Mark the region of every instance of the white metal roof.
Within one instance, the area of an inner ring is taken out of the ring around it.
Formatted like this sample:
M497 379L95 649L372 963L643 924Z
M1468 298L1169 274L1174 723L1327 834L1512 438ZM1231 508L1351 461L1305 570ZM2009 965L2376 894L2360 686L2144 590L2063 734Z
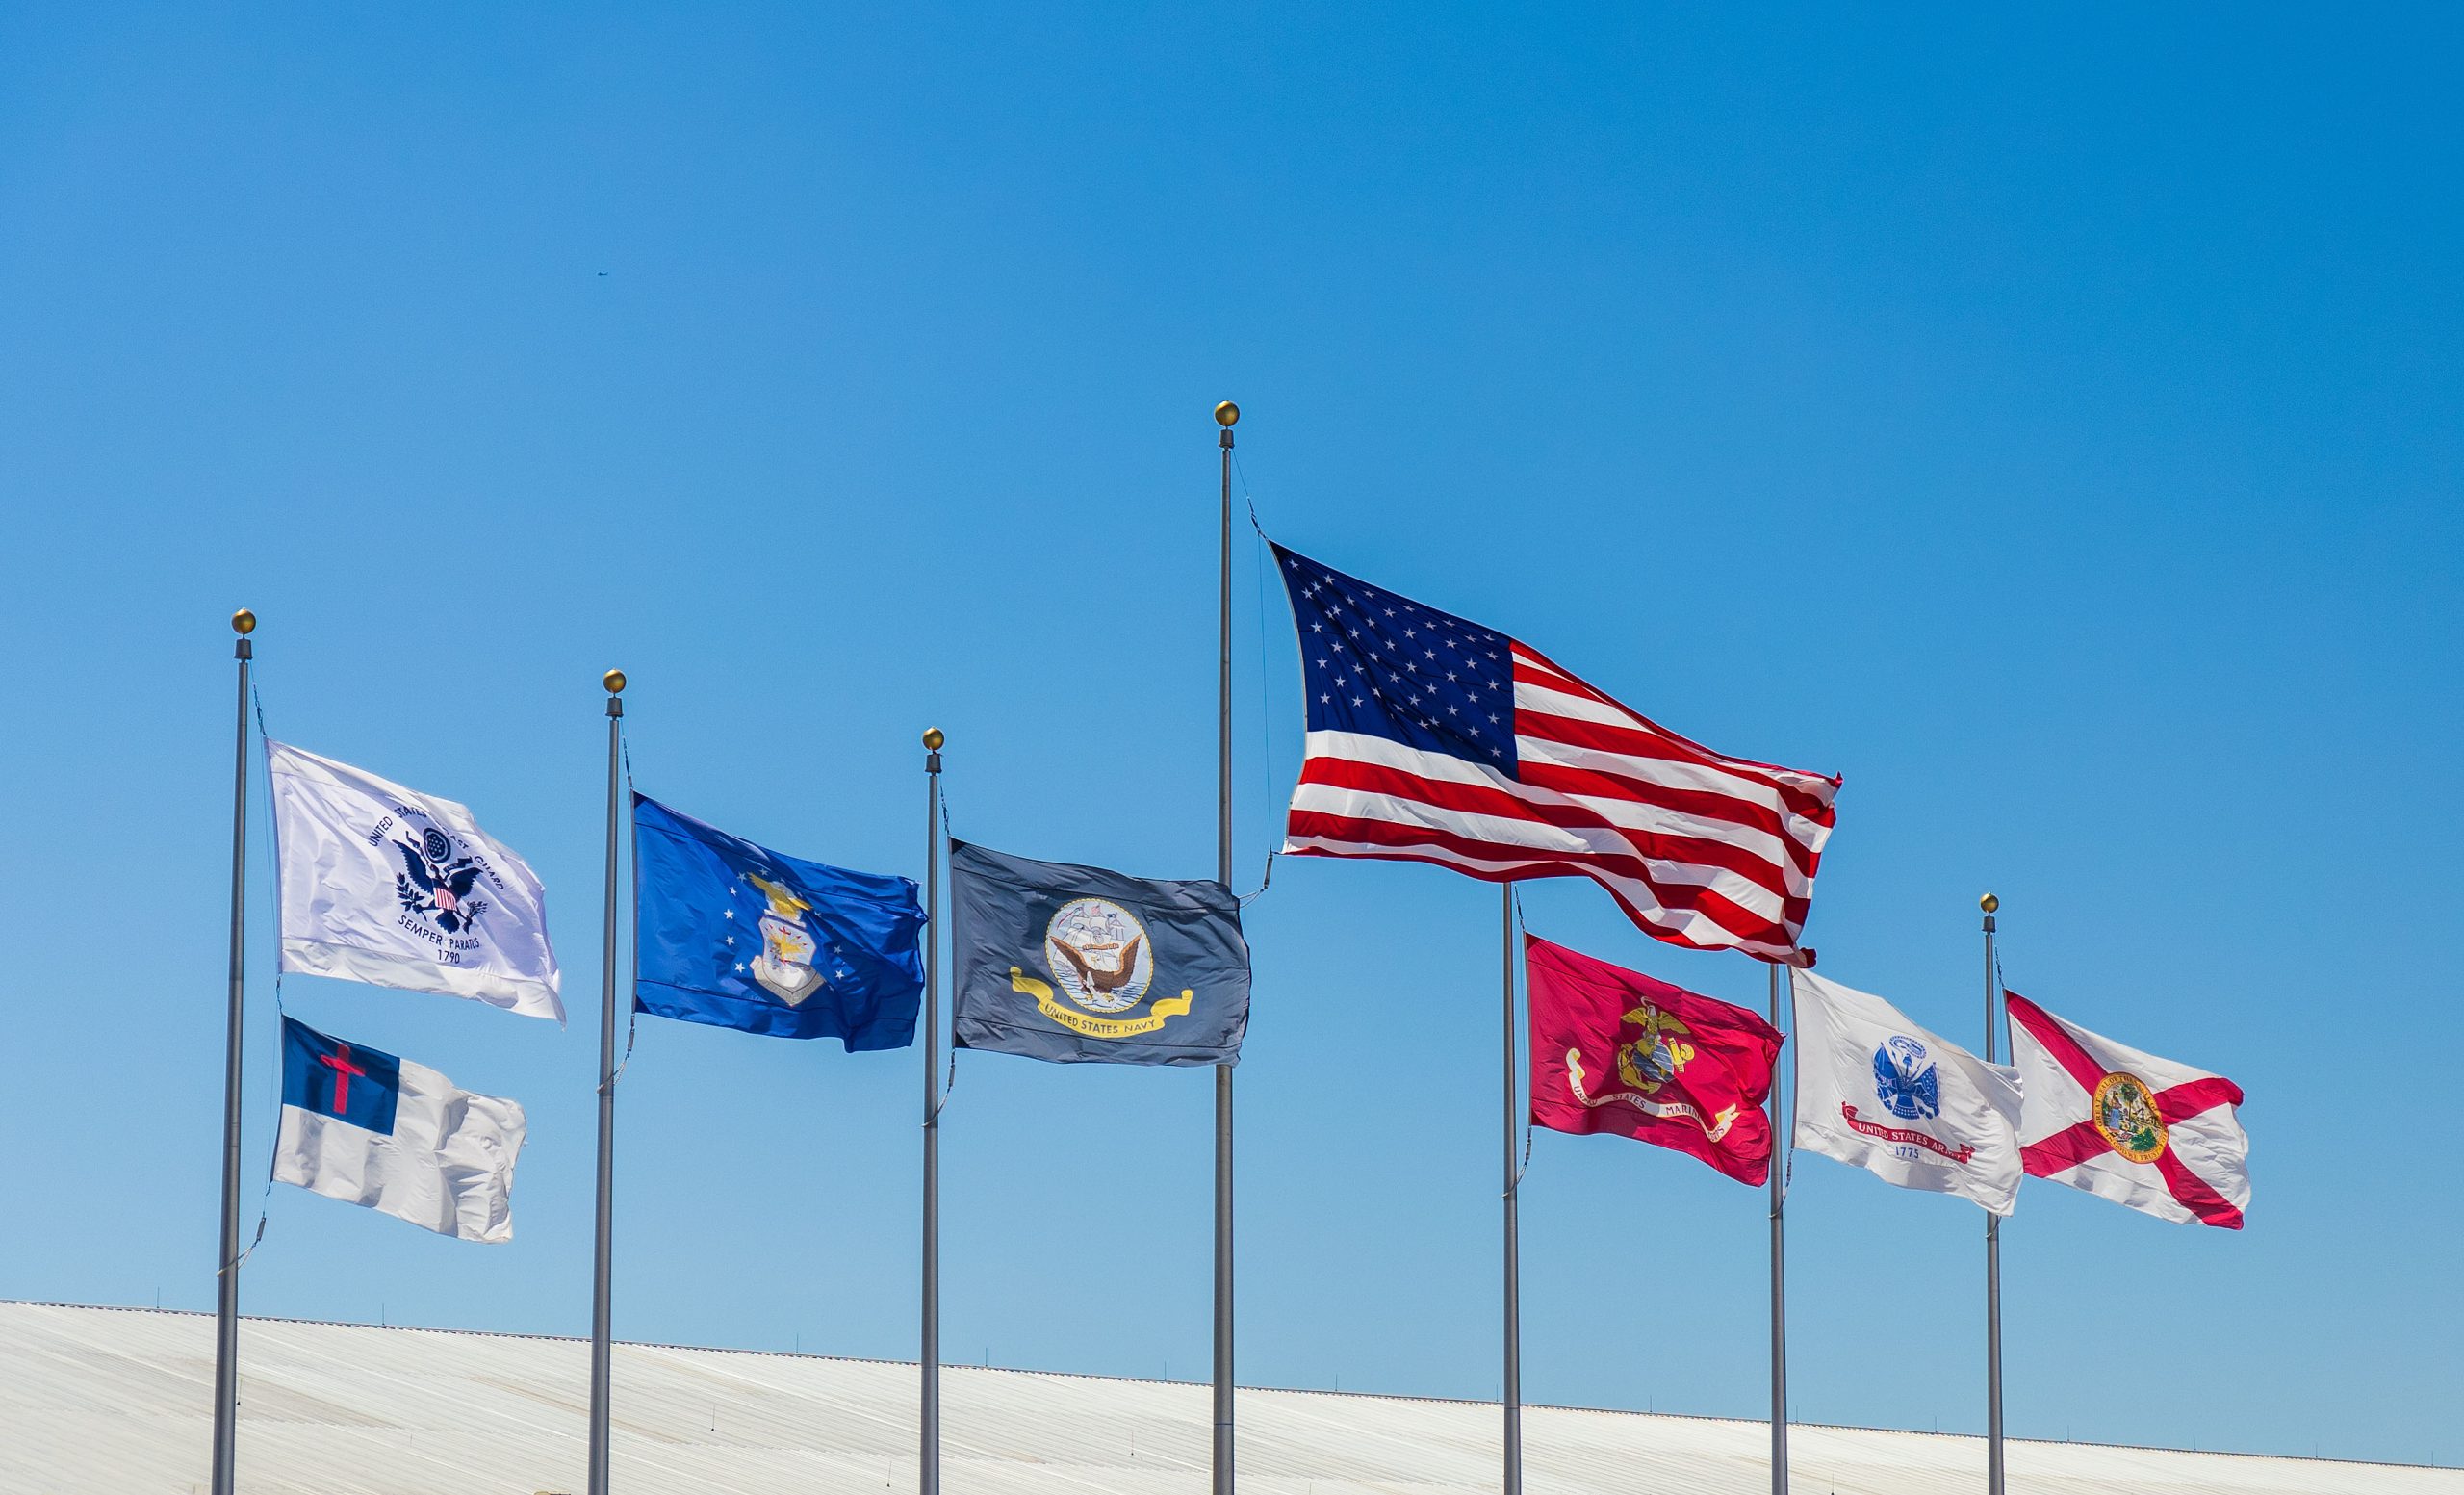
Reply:
M582 1480L588 1346L577 1340L249 1319L242 1327L241 1488L254 1495L434 1495L579 1490ZM620 1491L671 1495L913 1491L916 1375L912 1364L624 1344L615 1349L613 1481ZM10 1495L143 1495L204 1489L210 1429L212 1318L191 1313L0 1302L0 1491ZM1209 1395L1204 1385L952 1366L944 1371L944 1486L954 1495L1198 1495L1207 1488ZM1241 1392L1240 1483L1259 1495L1445 1495L1497 1489L1499 1415L1495 1405L1330 1392ZM1526 1411L1527 1484L1532 1495L1762 1495L1768 1488L1762 1423L1534 1406ZM2017 1440L2008 1450L2014 1495L2464 1495L2464 1471ZM1809 1495L1972 1495L1983 1486L1984 1447L1977 1437L1801 1426L1791 1431L1793 1488Z

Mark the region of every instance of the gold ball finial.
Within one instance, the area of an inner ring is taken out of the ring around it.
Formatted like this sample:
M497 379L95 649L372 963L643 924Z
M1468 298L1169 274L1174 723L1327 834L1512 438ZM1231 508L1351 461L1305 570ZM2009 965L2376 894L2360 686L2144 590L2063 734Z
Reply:
M922 745L930 752L937 752L941 750L946 739L940 729L935 727L926 729L921 737Z
M236 633L243 636L251 634L258 621L252 610L244 607L233 614L231 624Z
M2000 905L1998 896L1989 891L1980 898L1979 905L1983 912L1989 915L1997 912Z
M603 685L611 694L621 694L627 686L627 679L623 671L610 669L603 677Z
M1235 425L1240 418L1240 409L1236 403L1226 400L1215 407L1214 415L1219 425L1227 428Z

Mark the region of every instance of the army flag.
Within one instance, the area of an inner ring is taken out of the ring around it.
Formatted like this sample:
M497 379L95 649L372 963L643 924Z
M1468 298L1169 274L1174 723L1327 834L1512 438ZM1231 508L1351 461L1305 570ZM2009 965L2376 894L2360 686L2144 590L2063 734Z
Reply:
M955 1045L1060 1062L1104 1062L1183 1066L1237 1063L1248 1010L1251 972L1236 897L1219 881L1148 881L1091 866L1032 861L952 840L950 858L958 982L953 1000Z
M464 805L414 791L342 762L271 740L267 741L277 840L282 970L471 998L522 1015L566 1020L559 997L559 973L544 922L544 889L524 860L484 833Z
M495 1244L512 1240L509 1197L514 1168L526 1133L526 1113L512 1100L461 1091L435 1070L336 1039L285 1017L282 1102L273 1177L321 1195L374 1209L453 1238Z
M2017 1133L2022 1089L2016 1070L1989 1063L1915 1025L1886 1000L1798 969L1791 972L1797 1044L1795 1145L1866 1170L1900 1187L1963 1196L2000 1216L2012 1213L2022 1173Z
M902 876L853 871L773 852L636 794L633 798L636 884L636 1007L656 1016L786 1038L838 1038L849 1051L893 1049L912 1044L923 981L919 938L925 923L914 882Z
M1527 933L1526 943L1530 1040L1529 1117L1536 1126L1576 1134L1607 1132L1686 1152L1732 1178L1754 1186L1767 1181L1773 1128L1760 1107L1769 1095L1783 1035L1752 1012L1589 957Z
M2025 1171L2175 1223L2241 1229L2250 1194L2247 1167L2248 1140L2235 1114L2244 1093L2228 1079L2133 1049L2054 1016L2018 994L2006 992L2015 1063L2026 1086L2019 1129Z

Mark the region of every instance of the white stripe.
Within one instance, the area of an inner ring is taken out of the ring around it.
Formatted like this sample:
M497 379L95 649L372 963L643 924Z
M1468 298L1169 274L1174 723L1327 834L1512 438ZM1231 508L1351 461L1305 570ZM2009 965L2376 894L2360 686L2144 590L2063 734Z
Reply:
M1781 960L1794 953L1789 947L1740 937L1699 912L1671 910L1660 904L1648 887L1598 868L1586 868L1583 874L1624 894L1648 925L1681 934L1695 943L1715 948L1732 948L1748 955ZM1522 859L1502 852L1496 858L1475 857L1442 846L1391 847L1376 843L1315 836L1288 836L1282 849L1286 853L1322 852L1335 855L1426 860L1463 868L1509 872L1539 866L1544 859ZM1546 875L1570 875L1553 866Z
M1370 764L1436 781L1495 789L1527 805L1578 805L1612 822L1612 828L1573 828L1460 811L1390 794L1302 782L1296 788L1292 808L1444 829L1470 838L1575 857L1604 852L1638 857L1664 881L1708 887L1760 916L1784 923L1782 895L1733 870L1645 855L1613 826L1688 835L1740 847L1780 871L1790 889L1803 897L1810 889L1769 834L1732 825L1713 825L1626 802L1605 802L1535 788L1451 755L1423 751L1379 735L1320 731L1307 734L1306 756Z
M1816 797L1828 806L1833 800L1838 786L1825 776L1725 756L1681 737L1609 699L1603 699L1604 692L1582 695L1561 690L1537 679L1518 674L1513 681L1517 706L1525 705L1527 692L1530 708L1553 715L1621 727L1643 733L1684 750L1701 752L1726 770L1748 780L1747 795L1759 798L1778 793L1766 780L1776 779L1800 791ZM1532 668L1571 680L1576 677L1520 654L1517 657Z

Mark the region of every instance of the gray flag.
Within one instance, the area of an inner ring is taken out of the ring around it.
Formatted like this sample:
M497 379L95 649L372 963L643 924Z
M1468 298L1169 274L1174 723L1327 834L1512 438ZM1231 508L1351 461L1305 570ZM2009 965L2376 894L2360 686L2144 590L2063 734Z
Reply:
M1032 861L952 840L950 858L958 982L953 1003L956 1045L1054 1061L1181 1065L1235 1064L1245 1027L1250 989L1249 960L1235 896L1219 881L1146 881L1090 866Z

